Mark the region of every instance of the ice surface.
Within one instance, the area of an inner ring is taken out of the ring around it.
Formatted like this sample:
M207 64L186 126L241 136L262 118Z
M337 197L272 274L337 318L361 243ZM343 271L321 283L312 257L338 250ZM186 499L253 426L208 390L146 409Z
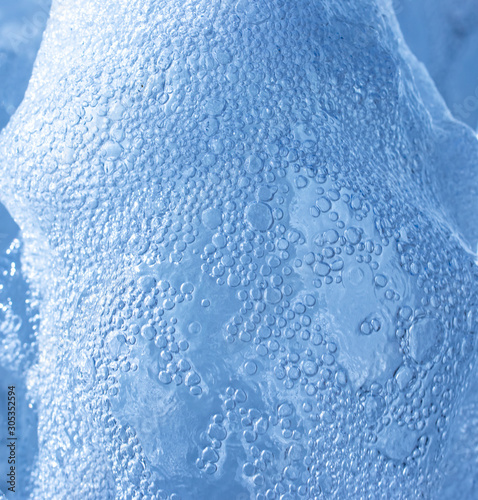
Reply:
M457 119L463 121L478 130L478 3L474 0L423 0L419 1L407 0L392 0L404 37L414 53L426 66L451 111Z
M476 383L472 381L476 327L476 178L477 139L469 128L453 119L426 71L405 46L390 2L320 0L283 1L145 0L128 2L63 0L55 4L26 96L0 137L0 194L24 234L23 268L40 303L37 361L25 370L30 395L38 413L38 439L33 498L137 499L442 498L472 498L476 487L477 439L469 422L477 422Z

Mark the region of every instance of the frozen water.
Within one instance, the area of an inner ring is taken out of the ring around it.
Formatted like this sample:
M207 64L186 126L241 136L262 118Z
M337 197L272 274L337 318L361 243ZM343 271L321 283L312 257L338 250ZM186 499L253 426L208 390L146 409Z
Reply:
M0 137L0 194L24 234L23 268L39 304L38 357L24 367L30 396L38 414L37 437L38 456L31 452L33 498L137 499L440 498L472 498L476 482L476 436L467 444L465 437L476 417L476 384L471 377L476 343L477 139L469 128L453 119L426 71L404 44L391 4L371 1L136 0L129 2L63 0L55 4L25 99Z
M426 66L451 111L457 119L463 121L478 130L478 53L476 48L478 44L478 3L474 0L423 0L419 1L407 0L392 0L405 38L414 53Z

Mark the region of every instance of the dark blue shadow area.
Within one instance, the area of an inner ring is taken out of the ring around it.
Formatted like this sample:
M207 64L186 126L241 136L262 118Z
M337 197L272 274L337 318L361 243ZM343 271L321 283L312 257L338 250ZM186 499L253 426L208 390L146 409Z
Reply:
M35 312L31 310L29 285L21 273L21 237L19 228L3 204L0 204L0 493L5 493L8 498L20 499L29 497L31 490L31 473L35 465L38 453L37 416L36 409L27 395L26 376L28 369L36 362L37 356ZM8 0L0 3L0 131L5 127L24 97L49 14L51 0ZM11 385L15 387L15 430L16 438L15 461L16 485L14 493L8 490L7 473L10 468L7 441L8 389Z
M27 396L26 381L26 372L37 359L37 346L35 340L36 325L32 319L35 315L30 306L30 294L28 284L22 275L20 258L21 252L21 244L19 240L19 228L3 205L0 206L0 379L0 490L6 493L8 498L26 498L31 490L30 477L37 457L38 447L36 410ZM11 385L15 387L15 434L17 438L15 449L15 460L16 484L15 493L8 491L7 476L10 467L9 460L9 450L7 441L8 389Z
M6 369L0 366L0 378L3 382L0 386L0 427L2 431L0 441L0 490L6 494L7 498L23 499L28 497L31 490L30 478L38 453L37 420L36 410L27 398L25 382L23 376ZM11 385L15 387L15 414L16 418L15 427L15 432L17 439L15 443L15 493L8 490L7 475L9 468L10 448L7 447L7 437L6 432L7 428L7 405L8 389Z
M43 32L46 26L50 10L51 0L21 0L15 1L7 0L0 3L0 128L4 127L23 99L32 72L33 66L41 41Z
M2 254L7 250L11 243L14 238L18 237L19 233L19 228L3 204L0 203L0 251Z

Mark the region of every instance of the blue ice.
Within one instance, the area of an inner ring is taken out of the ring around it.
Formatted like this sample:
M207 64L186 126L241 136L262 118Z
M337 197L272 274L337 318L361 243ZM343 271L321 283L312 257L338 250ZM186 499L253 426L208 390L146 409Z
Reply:
M19 66L18 74L4 65L1 96L9 96L0 137L0 197L8 212L2 213L0 316L0 407L5 414L8 386L17 386L16 494L8 490L5 416L1 416L1 490L7 498L220 500L225 499L474 498L477 477L478 405L475 353L477 322L477 136L453 108L454 90L473 77L454 70L452 85L435 72L436 57L420 52L415 14L390 2L329 0L210 0L54 1L44 33L48 4L25 0L2 10L1 25L37 26L8 57ZM443 17L426 25L436 36ZM472 26L468 31L470 58L475 46ZM440 31L453 46L452 29Z

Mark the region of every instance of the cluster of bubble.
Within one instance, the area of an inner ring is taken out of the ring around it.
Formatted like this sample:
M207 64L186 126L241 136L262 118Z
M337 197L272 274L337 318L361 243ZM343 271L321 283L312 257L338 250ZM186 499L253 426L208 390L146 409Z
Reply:
M284 499L295 498L427 498L439 478L448 429L472 364L476 323L476 265L437 209L434 193L423 181L439 136L414 84L387 11L367 0L353 6L339 1L135 1L123 5L89 0L80 7L71 1L55 4L29 92L0 145L4 174L1 188L12 194L7 206L31 238L25 249L31 280L42 293L39 366L31 375L31 392L39 408L39 453L35 498L226 498ZM34 244L43 241L48 258L39 259Z

